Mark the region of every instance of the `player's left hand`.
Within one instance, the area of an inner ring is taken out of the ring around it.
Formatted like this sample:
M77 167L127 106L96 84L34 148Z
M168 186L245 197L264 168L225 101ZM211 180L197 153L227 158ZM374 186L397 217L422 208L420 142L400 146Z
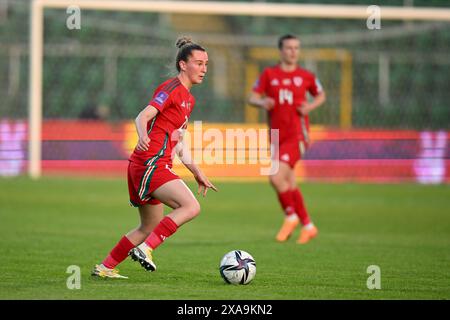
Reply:
M311 105L307 102L303 102L301 106L299 106L296 108L298 113L303 116L305 116L309 114L309 112L313 109Z
M195 178L199 186L198 189L198 194L200 194L200 193L205 197L208 190L210 188L216 192L218 192L218 190L207 178L201 171L200 173L195 176Z

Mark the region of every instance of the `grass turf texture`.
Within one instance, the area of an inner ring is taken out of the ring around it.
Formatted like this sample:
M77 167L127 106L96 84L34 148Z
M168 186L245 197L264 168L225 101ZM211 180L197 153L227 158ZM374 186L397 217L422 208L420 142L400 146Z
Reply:
M219 193L208 192L207 198L200 198L202 212L198 218L182 227L155 252L156 272L148 273L129 258L119 266L121 273L131 277L127 280L111 280L91 279L90 272L95 263L99 263L120 238L138 223L137 209L128 206L126 180L105 180L49 178L33 181L24 178L0 179L0 276L0 299L302 299L450 299L450 186L337 184L304 184L302 188L312 218L320 230L319 237L306 246L295 244L299 231L286 243L276 243L274 239L283 217L274 193L268 183L218 183ZM226 285L219 275L218 266L223 255L233 249L242 249L253 255L257 264L257 273L253 282L246 286ZM66 270L71 264L81 267L81 290L68 290L65 284L69 275ZM366 284L369 275L366 268L371 265L378 265L381 269L381 290L368 290ZM188 183L192 190L196 190L196 185Z

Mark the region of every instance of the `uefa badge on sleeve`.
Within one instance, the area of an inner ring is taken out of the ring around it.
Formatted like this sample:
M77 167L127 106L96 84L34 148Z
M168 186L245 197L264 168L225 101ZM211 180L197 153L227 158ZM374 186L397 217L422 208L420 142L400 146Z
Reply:
M168 96L168 94L166 92L162 91L160 92L159 92L153 100L155 102L159 105L163 105L166 100L167 100Z

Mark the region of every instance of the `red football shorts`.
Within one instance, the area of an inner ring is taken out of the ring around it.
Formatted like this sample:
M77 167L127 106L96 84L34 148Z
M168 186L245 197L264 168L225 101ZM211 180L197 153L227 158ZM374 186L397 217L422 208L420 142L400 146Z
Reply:
M277 151L272 145L272 159L287 163L292 169L294 168L296 163L302 158L305 152L309 145L304 141L289 141L285 142L281 142Z
M167 164L158 164L150 166L146 166L129 161L128 172L128 185L130 201L130 205L137 207L147 204L156 205L161 203L158 199L152 198L151 193L167 182L175 179L179 179L179 176L175 174Z

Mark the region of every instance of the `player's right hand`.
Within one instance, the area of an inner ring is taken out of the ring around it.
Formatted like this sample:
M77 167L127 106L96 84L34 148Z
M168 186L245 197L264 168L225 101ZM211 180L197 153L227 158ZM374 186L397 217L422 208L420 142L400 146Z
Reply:
M147 151L149 146L150 140L151 139L147 136L142 136L144 137L139 137L139 140L137 145L136 148L141 151Z
M274 108L275 104L275 100L269 97L264 97L262 100L262 108L263 108L268 111L272 110Z

